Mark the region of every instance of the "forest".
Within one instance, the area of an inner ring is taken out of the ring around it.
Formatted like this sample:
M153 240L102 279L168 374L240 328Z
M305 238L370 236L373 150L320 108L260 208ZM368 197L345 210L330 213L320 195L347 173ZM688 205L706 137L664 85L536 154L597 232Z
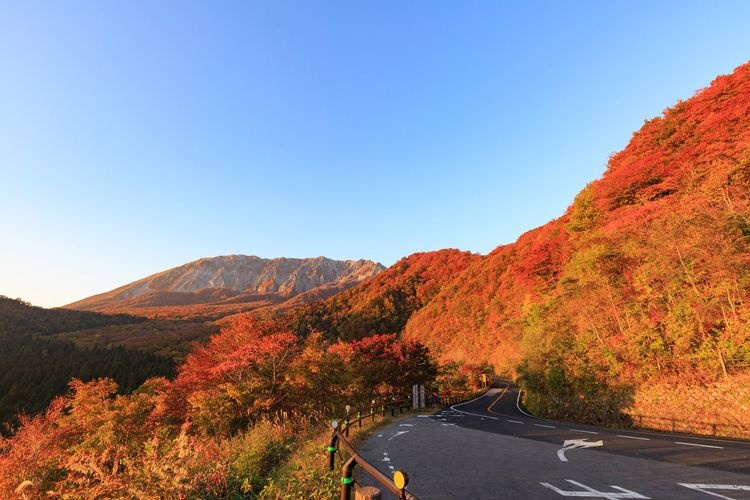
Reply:
M34 307L22 301L0 296L0 367L0 433L10 432L8 427L17 424L19 414L36 414L45 409L54 398L65 392L71 379L90 380L102 377L110 377L117 382L121 392L128 393L139 387L146 379L156 376L173 376L175 369L174 360L145 352L117 347L103 347L81 348L70 342L56 339L54 335L62 332L104 327L114 325L142 325L142 319L124 315L107 316L102 314L68 310L52 310Z

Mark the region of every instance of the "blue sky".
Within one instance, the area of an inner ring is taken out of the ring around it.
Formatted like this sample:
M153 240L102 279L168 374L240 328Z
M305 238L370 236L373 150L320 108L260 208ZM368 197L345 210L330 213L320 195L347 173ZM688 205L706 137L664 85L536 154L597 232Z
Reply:
M562 214L580 188L603 173L609 155L623 147L642 122L750 59L750 2L554 2L380 2L266 1L248 2L108 1L0 2L0 272L0 293L45 306L61 305L200 257L238 253L263 256L367 258L389 265L412 252L452 247L485 253Z

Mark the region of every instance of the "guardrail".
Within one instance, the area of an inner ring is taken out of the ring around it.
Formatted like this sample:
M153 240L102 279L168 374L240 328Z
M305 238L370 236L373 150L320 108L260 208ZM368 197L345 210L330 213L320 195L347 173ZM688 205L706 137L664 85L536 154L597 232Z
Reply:
M634 414L629 416L632 422L634 428L698 434L716 436L724 436L746 438L750 437L750 428L741 425L710 422L693 421L666 417L651 416L647 415Z
M395 495L401 500L418 500L418 498L406 490L409 480L408 475L403 470L396 470L392 479L378 469L359 454L349 439L349 429L356 425L359 429L368 418L373 423L378 415L384 419L389 411L391 416L395 416L397 410L401 414L414 406L411 399L397 401L385 402L378 405L373 402L368 411L358 410L355 414L349 406L342 423L334 420L333 425L334 429L327 449L329 470L335 470L335 462L336 452L343 448L350 457L342 463L341 488L341 500L351 500L353 487L355 482L353 476L355 466L359 466L386 489ZM471 399L475 394L466 394L439 398L435 400L431 397L426 399L425 404L429 407L438 407L456 404Z
M353 475L354 467L358 465L379 483L402 500L419 500L414 496L405 490L408 483L408 476L405 472L398 470L392 479L385 475L358 453L348 438L350 428L356 424L361 429L363 421L370 419L374 423L376 416L385 417L388 411L394 416L397 409L401 415L405 409L409 409L412 404L410 400L402 400L379 404L381 410L376 412L376 405L371 406L369 412L358 411L355 418L349 406L341 426L335 419L333 423L334 428L328 448L328 466L330 470L334 470L336 453L341 447L349 454L349 458L342 464L341 491L341 500L351 500L354 481Z

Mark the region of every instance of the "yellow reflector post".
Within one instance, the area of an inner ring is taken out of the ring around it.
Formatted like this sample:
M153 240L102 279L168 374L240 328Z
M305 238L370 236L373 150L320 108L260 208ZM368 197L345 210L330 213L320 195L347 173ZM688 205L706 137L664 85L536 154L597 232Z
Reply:
M409 479L407 474L401 470L397 470L394 474L393 480L396 487L400 489L404 489L408 483Z

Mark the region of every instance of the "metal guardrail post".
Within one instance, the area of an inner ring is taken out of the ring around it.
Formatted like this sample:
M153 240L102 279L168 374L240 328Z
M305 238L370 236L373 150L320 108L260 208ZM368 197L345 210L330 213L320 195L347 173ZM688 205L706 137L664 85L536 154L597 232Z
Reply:
M356 464L356 460L353 456L346 461L342 467L341 489L341 493L340 500L351 500L352 496L351 494L354 481L353 476L353 469Z
M338 435L335 429L327 448L328 456L328 466L330 471L334 470L335 464L335 452L337 451L337 447Z

